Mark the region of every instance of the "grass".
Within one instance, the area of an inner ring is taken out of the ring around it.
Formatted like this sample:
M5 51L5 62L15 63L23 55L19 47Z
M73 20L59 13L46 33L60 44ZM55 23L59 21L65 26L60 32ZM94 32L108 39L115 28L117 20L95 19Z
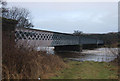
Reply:
M49 78L51 79L117 79L118 77L117 78L118 67L116 66L111 65L110 63L100 62L87 62L89 61L81 62L74 61L70 61L66 63L70 66L69 67L60 71L58 71L55 73L56 75L52 77Z

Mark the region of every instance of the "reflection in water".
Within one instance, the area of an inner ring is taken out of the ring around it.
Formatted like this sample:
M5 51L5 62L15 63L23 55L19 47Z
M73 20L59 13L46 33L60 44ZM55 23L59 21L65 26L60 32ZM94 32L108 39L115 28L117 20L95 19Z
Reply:
M91 61L104 62L108 62L113 61L116 57L117 59L117 55L118 53L117 48L109 48L111 49L107 48L100 48L92 50L83 50L83 52L54 52L54 47L50 47L46 48L47 47L43 48L44 47L40 48L39 46L38 50L46 50L48 53L55 54L63 58L67 58L71 60L80 61Z

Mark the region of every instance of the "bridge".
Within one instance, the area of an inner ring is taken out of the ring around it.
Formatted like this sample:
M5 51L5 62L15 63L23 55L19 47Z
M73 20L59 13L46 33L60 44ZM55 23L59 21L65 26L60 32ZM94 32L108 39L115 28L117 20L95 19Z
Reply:
M90 48L98 46L103 44L103 41L101 40L87 37L83 37L71 34L63 33L49 31L39 30L34 29L22 28L16 28L15 31L15 40L17 43L18 44L24 45L25 46L29 45L31 48L31 46L36 47L55 47L56 52L57 51L59 50L74 51L80 51L83 49L81 48L85 48L89 47Z

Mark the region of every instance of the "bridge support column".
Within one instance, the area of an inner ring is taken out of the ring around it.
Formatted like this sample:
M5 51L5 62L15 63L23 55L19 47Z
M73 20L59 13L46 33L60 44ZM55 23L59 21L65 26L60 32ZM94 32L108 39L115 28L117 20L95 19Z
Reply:
M79 45L67 45L63 46L55 46L55 49L53 50L58 51L77 51L81 52L82 51L82 47Z
M83 48L84 49L91 49L91 50L95 48L98 48L98 45L96 44L87 44L85 45L84 43Z

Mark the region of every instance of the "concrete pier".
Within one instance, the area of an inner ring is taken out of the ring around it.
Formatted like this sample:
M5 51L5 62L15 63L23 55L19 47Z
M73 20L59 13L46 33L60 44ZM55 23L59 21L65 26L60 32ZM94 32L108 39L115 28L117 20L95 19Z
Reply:
M85 49L91 49L98 48L98 45L96 44L86 44L82 45L82 48Z
M79 45L66 45L62 46L55 46L55 49L53 50L58 51L80 51L81 52L82 51L82 47Z

